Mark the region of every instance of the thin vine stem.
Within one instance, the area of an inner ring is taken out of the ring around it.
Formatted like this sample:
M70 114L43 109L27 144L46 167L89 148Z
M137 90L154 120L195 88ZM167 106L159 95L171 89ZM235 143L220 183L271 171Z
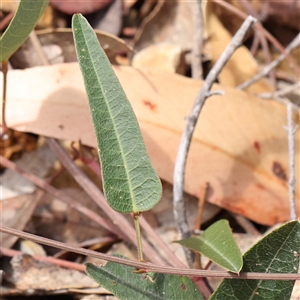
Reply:
M184 268L185 269L163 266L159 266L149 263L129 260L114 256L75 246L70 245L21 231L0 225L0 232L9 234L45 245L56 248L100 259L111 262L113 262L143 270L147 272L154 272L164 274L170 274L183 276L202 277L227 278L234 279L246 279L269 280L300 280L300 274L296 273L292 274L288 273L266 273L244 272L240 273L239 275L234 273L223 271L197 270Z
M8 61L7 60L2 62L3 83L2 98L2 139L6 133L7 133L8 129L6 122L6 113L5 115L6 107L6 100L7 82L8 65Z
M138 213L134 213L133 216L134 224L136 232L137 246L138 255L138 259L139 261L143 261L142 241L141 236L141 232L140 228L139 219L140 214Z

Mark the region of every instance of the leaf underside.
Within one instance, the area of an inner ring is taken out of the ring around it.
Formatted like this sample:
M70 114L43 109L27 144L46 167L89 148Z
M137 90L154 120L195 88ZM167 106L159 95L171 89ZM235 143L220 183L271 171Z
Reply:
M15 15L14 16L8 27L0 39L0 61L2 62L8 60L11 55L19 48L28 37L31 32L34 28L39 19L43 13L49 2L49 0L21 0Z
M124 213L136 213L150 209L159 201L161 194L161 182L152 165L148 156L135 114L103 50L100 46L95 33L86 20L82 15L78 14L73 16L72 25L77 54L80 66L84 79L86 89L88 96L91 114L97 138L100 159L101 161L104 191L109 204L114 210Z
M300 258L300 221L294 221L286 224L275 230L261 240L244 254L244 264L241 272L285 273L298 273ZM215 300L231 299L244 300L268 299L277 300L289 300L292 292L295 281L265 280L246 280L224 279L210 299Z
M117 297L122 300L137 300L142 299L149 300L168 299L177 300L188 299L203 300L203 297L191 279L185 276L169 275L154 273L149 273L137 274L135 268L115 263L109 262L103 267L98 267L90 263L86 263L86 272L92 279L111 292Z

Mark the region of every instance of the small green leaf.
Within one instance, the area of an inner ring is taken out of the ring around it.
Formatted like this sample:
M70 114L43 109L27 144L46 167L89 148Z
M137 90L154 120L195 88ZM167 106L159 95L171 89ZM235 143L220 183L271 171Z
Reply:
M242 267L242 256L241 252L234 239L232 234L231 229L227 220L220 220L212 225L207 229L205 230L203 234L198 237L181 240L176 242L186 247L201 253L217 264L223 267L232 272L238 273Z
M244 264L241 272L285 273L298 273L300 258L300 221L294 221L286 224L275 230L261 240L244 254ZM295 281L267 280L246 280L224 279L210 299L215 300L231 299L242 300L268 299L277 300L289 300L292 292Z
M73 31L77 54L80 66L82 72L89 101L90 109L97 138L100 158L102 167L102 171L104 191L109 204L114 210L124 213L136 213L150 209L159 201L162 189L160 180L151 163L146 150L136 117L130 104L103 50L100 46L93 30L82 15L77 14L73 16L72 23Z
M119 264L110 262L108 262L105 266L100 268L90 263L86 263L86 272L96 282L111 292L120 299L129 300L151 300L165 299L168 300L179 300L188 299L203 300L201 293L191 279L185 276L169 275L154 273L147 273L137 274L134 268Z
M0 39L0 50L1 48L0 57L1 62L9 59L9 58L23 43L28 37L31 31L32 31L48 4L49 0L21 0L15 15L12 20L10 24Z

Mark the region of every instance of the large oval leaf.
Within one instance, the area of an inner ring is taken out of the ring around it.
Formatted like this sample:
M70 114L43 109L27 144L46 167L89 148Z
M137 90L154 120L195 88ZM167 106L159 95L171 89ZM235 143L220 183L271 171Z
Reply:
M300 221L293 221L282 226L265 237L244 254L244 264L241 272L254 272L277 273L298 273L300 258ZM295 281L265 280L248 280L224 279L210 299L211 300L235 299L240 300L268 299L289 300L292 292Z
M8 60L11 55L17 50L28 37L31 31L32 31L48 4L49 0L21 0L16 13L10 24L0 39L0 50L1 48L0 57L0 61Z
M100 46L93 30L82 15L78 14L73 16L72 24L77 54L80 66L82 72L89 101L90 109L97 138L99 152L102 168L103 181L105 194L110 205L114 210L124 213L136 213L150 209L159 201L161 193L161 183L151 163L146 150L135 114L104 52Z

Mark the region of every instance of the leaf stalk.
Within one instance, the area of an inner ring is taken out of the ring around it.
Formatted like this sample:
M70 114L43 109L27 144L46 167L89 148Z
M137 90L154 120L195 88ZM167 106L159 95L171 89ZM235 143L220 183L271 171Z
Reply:
M137 244L138 256L138 260L141 262L145 261L143 259L142 245L141 234L139 220L140 213L133 213L134 227L135 225L136 234Z
M4 60L6 61L2 61L2 65L3 81L2 101L2 134L1 138L3 139L3 138L8 131L8 128L6 124L5 109L6 111L6 100L7 82L8 63L8 60Z

